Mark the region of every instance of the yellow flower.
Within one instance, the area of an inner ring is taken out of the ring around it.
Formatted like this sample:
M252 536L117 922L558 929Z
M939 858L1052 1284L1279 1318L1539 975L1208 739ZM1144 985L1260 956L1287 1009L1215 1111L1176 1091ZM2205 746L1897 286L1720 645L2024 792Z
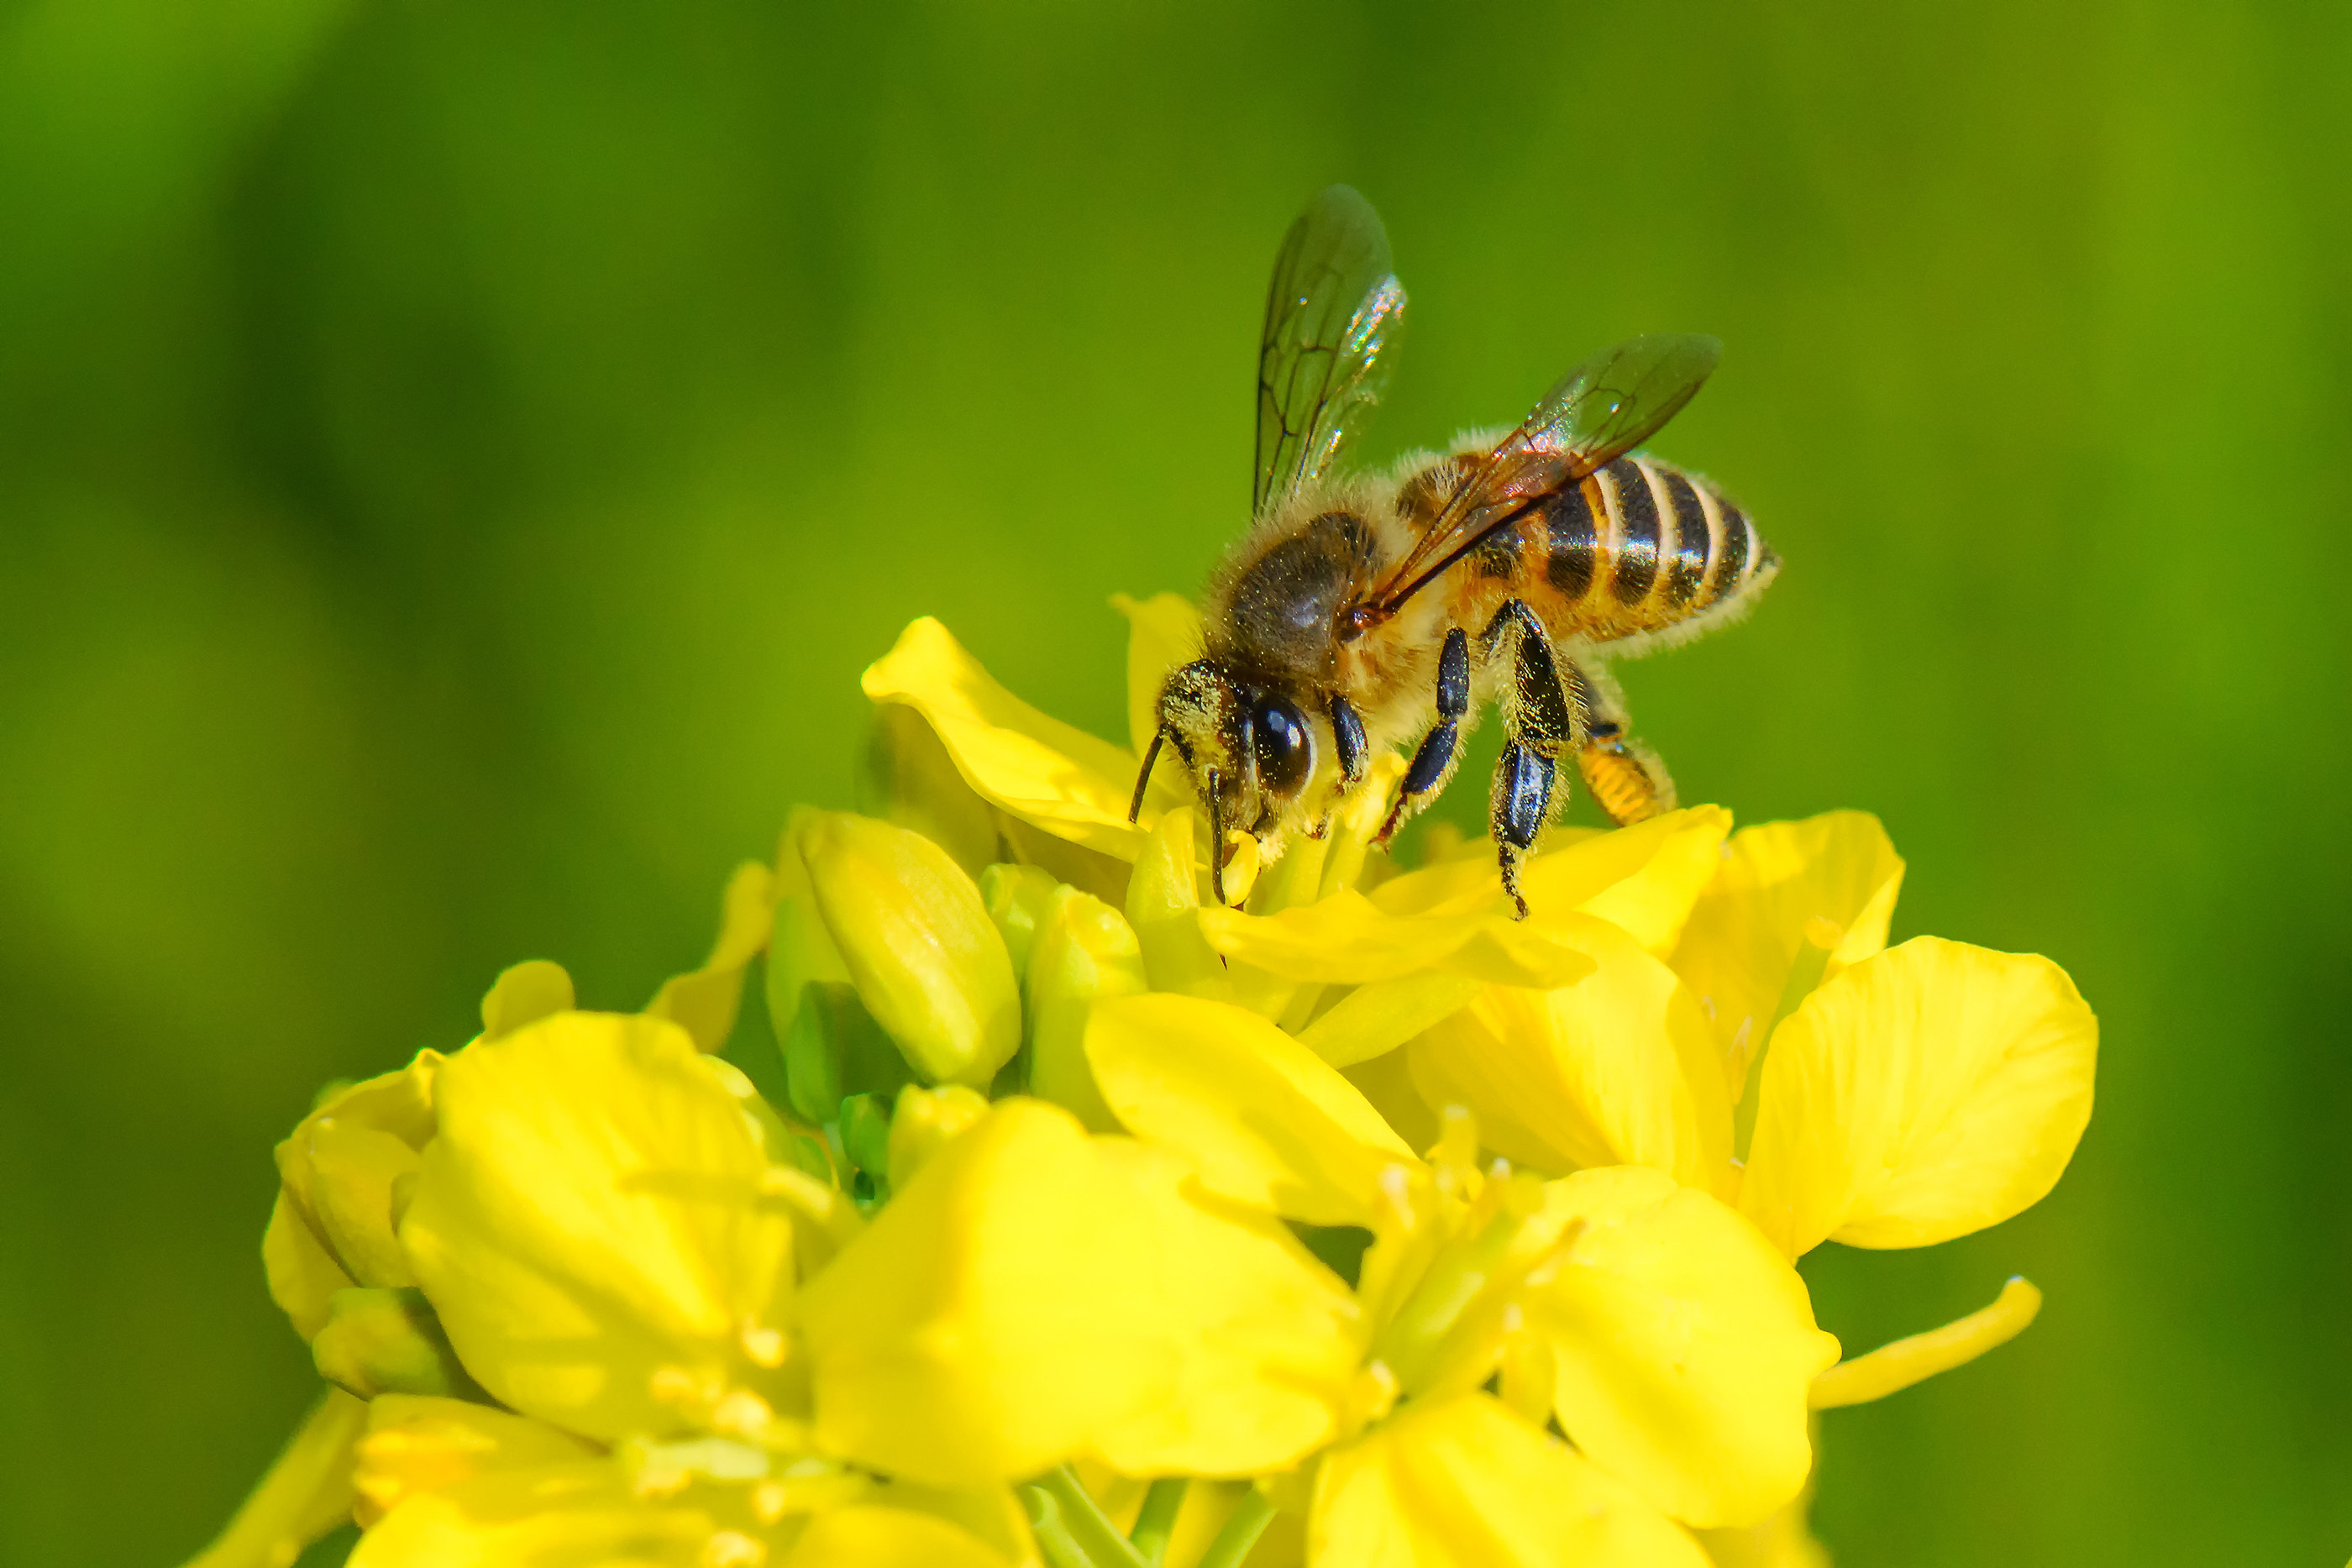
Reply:
M840 1196L772 1155L776 1124L743 1081L668 1023L645 1017L565 1013L450 1057L436 1080L439 1132L427 1146L399 1237L464 1365L507 1408L590 1447L556 1481L486 1480L436 1490L416 1536L397 1497L355 1560L368 1566L432 1560L396 1544L497 1530L551 1509L572 1522L530 1522L530 1531L644 1531L706 1549L778 1558L810 1531L845 1528L811 1510L942 1496L992 1518L1013 1516L1007 1482L1090 1453L1133 1469L1242 1473L1285 1464L1328 1432L1348 1368L1327 1351L1353 1305L1278 1225L1207 1209L1184 1195L1181 1163L1119 1139L1091 1138L1066 1112L1016 1098L903 1153L907 1184L867 1226ZM1017 1524L992 1538L1026 1552ZM909 1101L920 1118L955 1102Z
M1079 734L1006 694L935 622L919 621L865 677L868 695L922 714L964 785L995 810L1106 862L1133 861L1125 902L1152 988L1234 1002L1275 1021L1410 1123L1450 1103L1474 1111L1486 1146L1538 1172L1643 1164L1738 1206L1792 1260L1828 1237L1861 1246L1923 1245L2000 1222L2041 1198L2063 1172L2088 1117L2096 1022L2054 964L1929 938L1885 948L1904 867L1874 818L1853 811L1729 832L1727 814L1703 807L1611 833L1556 829L1524 873L1533 918L1511 923L1486 851L1477 843L1401 877L1349 841L1345 813L1328 841L1297 843L1258 882L1242 910L1203 905L1193 820L1169 769L1155 775L1136 826L1125 820L1138 754ZM1118 601L1133 625L1128 668L1129 725L1139 748L1149 737L1150 703L1167 670L1197 649L1197 615L1166 594L1146 603Z
M1213 999L1151 996L1099 1003L1085 1043L1097 1082L1116 1115L1142 1138L1181 1154L1211 1194L1310 1225L1370 1230L1356 1293L1365 1325L1350 1416L1322 1451L1310 1480L1309 1562L1318 1566L1388 1560L1377 1542L1412 1542L1413 1562L1703 1561L1670 1519L1698 1526L1754 1523L1793 1497L1808 1471L1807 1389L1837 1355L1835 1341L1814 1327L1802 1281L1753 1228L1720 1202L1644 1168L1594 1169L1553 1183L1475 1168L1468 1118L1454 1117L1433 1165L1422 1162L1338 1070L1253 1012ZM1577 1447L1571 1450L1542 1434L1554 1416Z
M1885 947L1902 865L1872 820L1852 813L1741 831L1709 806L1609 833L1556 830L1522 873L1533 916L1517 920L1482 845L1444 846L1402 874L1370 843L1402 765L1389 757L1319 840L1226 845L1228 908L1207 897L1209 847L1174 769L1150 779L1130 823L1137 754L1056 723L1007 694L929 620L869 670L868 815L795 811L773 863L737 871L710 956L632 1016L580 1013L560 967L526 963L499 977L469 1046L329 1095L279 1150L282 1186L264 1248L271 1288L337 1388L205 1563L281 1565L347 1504L364 1527L358 1568L460 1562L1094 1566L1265 1564L1805 1563L1811 1410L1882 1396L2019 1333L2040 1300L2021 1281L1981 1313L1839 1364L1791 1262L1819 1240L1918 1246L2006 1218L2056 1181L2087 1116L2095 1025L2054 966L1928 939ZM1197 651L1198 616L1169 595L1129 601L1129 711L1139 744L1164 671ZM751 964L761 958L789 1092L780 1111L722 1060ZM1097 1499L1136 1508L1130 1541Z
M2061 1176L2090 1115L2097 1023L2063 971L2048 961L1924 936L1887 949L1885 936L1904 868L1873 817L1844 811L1801 822L1768 824L1736 833L1671 946L1671 966L1626 944L1602 954L1594 977L1543 996L1494 991L1418 1037L1407 1051L1412 1082L1425 1099L1473 1107L1491 1145L1541 1169L1570 1169L1620 1160L1654 1166L1734 1202L1791 1260L1830 1238L1859 1247L1924 1246L2000 1223L2042 1198ZM1913 1380L1942 1367L1915 1357ZM1979 1354L2008 1335L1971 1339Z

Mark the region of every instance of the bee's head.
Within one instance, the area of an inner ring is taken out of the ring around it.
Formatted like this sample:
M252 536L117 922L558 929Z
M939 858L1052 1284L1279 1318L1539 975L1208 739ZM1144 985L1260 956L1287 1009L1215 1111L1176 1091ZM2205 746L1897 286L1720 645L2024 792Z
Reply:
M1276 829L1315 776L1319 746L1307 706L1275 686L1239 678L1215 660L1203 658L1171 671L1158 703L1158 728L1138 779L1129 820L1139 815L1144 792L1161 744L1173 743L1208 816L1212 838L1213 889L1222 904L1225 829L1235 825L1261 837Z

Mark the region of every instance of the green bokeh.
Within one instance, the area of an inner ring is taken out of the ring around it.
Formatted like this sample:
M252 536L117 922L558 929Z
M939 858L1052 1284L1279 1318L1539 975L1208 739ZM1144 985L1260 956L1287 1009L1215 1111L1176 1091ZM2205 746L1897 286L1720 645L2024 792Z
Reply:
M591 1005L634 1006L707 944L727 868L767 849L790 801L845 801L862 713L855 675L914 613L939 613L1011 685L1058 715L1116 734L1122 637L1108 593L1191 588L1242 519L1254 331L1273 245L1308 191L1344 177L1381 206L1415 307L1380 452L1509 419L1569 361L1636 329L1706 329L1728 345L1717 379L1657 445L1743 497L1789 564L1750 624L1624 674L1638 719L1695 798L1758 820L1853 804L1880 812L1912 867L1896 935L1927 931L2060 958L2104 1018L2100 1111L2058 1193L2018 1222L1923 1254L1824 1251L1807 1265L1823 1323L1858 1346L1972 1309L2019 1270L2050 1291L2042 1322L1992 1359L1882 1406L1829 1416L1819 1527L1848 1564L2337 1563L2352 1549L2352 1040L2343 992L2352 971L2352 19L2341 7L1787 5L985 6L26 0L0 8L0 989L9 1039L0 1104L0 1563L169 1563L216 1527L309 1398L307 1359L265 1296L256 1252L279 1137L320 1082L460 1041L489 977L525 956L563 960Z

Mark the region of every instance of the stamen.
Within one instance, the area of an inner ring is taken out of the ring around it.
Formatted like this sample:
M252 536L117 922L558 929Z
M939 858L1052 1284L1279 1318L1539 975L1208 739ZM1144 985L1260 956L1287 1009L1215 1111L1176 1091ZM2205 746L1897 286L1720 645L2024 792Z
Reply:
M712 1409L709 1422L713 1429L732 1436L755 1440L766 1433L774 1421L773 1411L764 1399L749 1390L736 1389L724 1396Z
M740 1329L739 1338L746 1356L757 1365L771 1369L780 1366L785 1359L787 1344L786 1337L781 1330L748 1322Z
M1875 1401L1974 1359L2013 1338L2032 1322L2042 1306L2042 1292L2022 1277L2012 1277L1991 1305L1941 1327L1903 1339L1833 1366L1818 1376L1811 1386L1809 1402L1815 1410Z
M768 1555L765 1544L755 1538L739 1531L723 1530L714 1532L707 1541L701 1554L702 1568L761 1568Z

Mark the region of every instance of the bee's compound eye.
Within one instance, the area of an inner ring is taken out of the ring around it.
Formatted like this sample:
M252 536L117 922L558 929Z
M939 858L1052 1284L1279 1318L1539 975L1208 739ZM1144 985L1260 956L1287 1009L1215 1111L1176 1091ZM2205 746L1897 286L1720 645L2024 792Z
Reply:
M1297 706L1278 696L1262 699L1252 713L1253 743L1261 789L1278 796L1295 795L1305 786L1312 768L1313 742L1305 719Z

